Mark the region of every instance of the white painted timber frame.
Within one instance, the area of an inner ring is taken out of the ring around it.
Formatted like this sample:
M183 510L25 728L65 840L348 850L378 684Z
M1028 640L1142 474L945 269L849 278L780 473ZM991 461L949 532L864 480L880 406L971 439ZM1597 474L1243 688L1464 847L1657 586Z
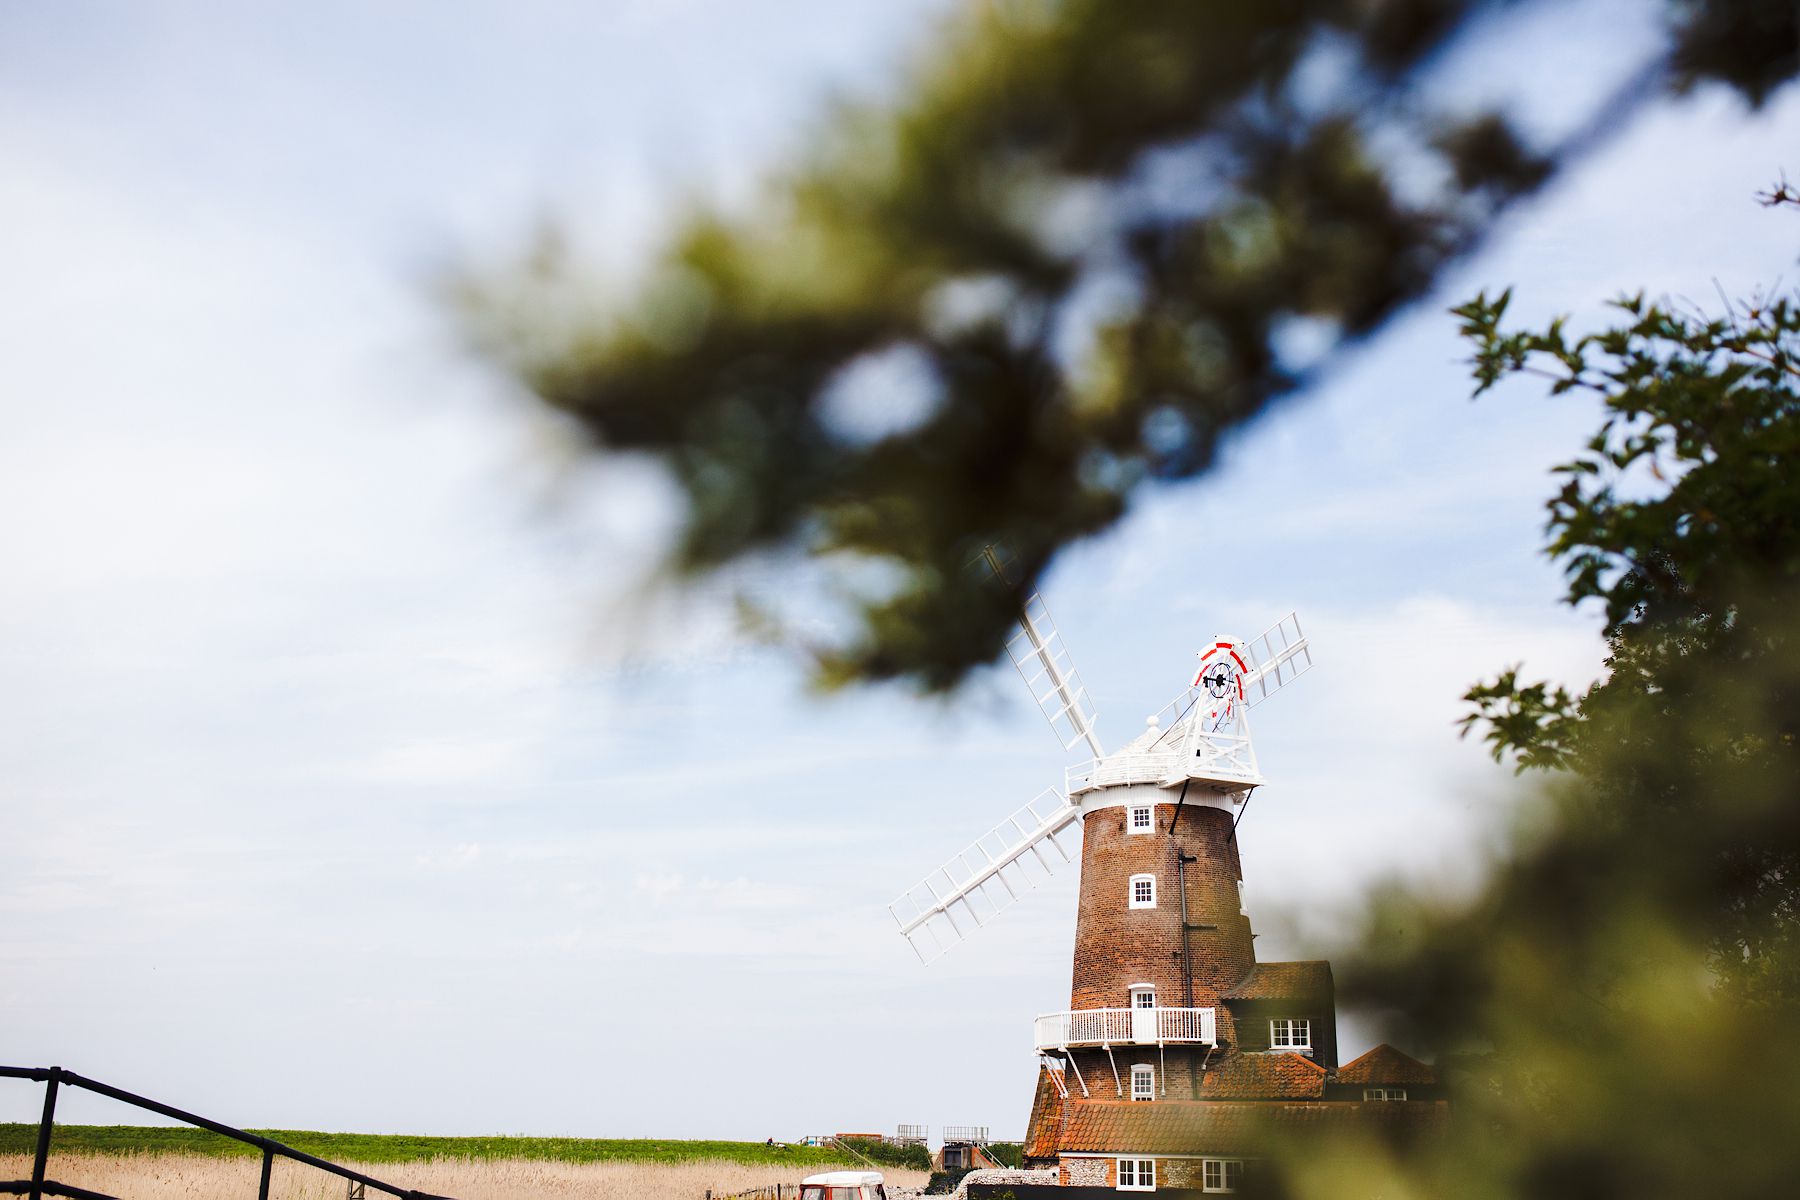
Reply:
M1154 1157L1130 1155L1118 1157L1115 1166L1116 1190L1125 1191L1156 1191L1156 1161ZM1129 1177L1132 1183L1124 1182Z
M1272 1050L1309 1053L1313 1050L1310 1018L1288 1018L1271 1018L1270 1025L1270 1046Z

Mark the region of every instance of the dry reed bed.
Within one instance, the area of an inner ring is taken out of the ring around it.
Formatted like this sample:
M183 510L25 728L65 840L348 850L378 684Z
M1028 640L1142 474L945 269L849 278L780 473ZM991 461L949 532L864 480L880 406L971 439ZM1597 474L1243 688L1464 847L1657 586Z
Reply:
M817 1165L803 1170L708 1159L672 1165L635 1162L570 1163L544 1160L439 1158L424 1163L344 1164L395 1185L463 1200L526 1200L530 1197L586 1197L595 1200L700 1200L710 1188L716 1195L779 1183L796 1184L803 1175L832 1168ZM252 1157L222 1158L182 1154L52 1155L48 1176L58 1181L130 1200L254 1200L259 1185L260 1159ZM276 1160L271 1189L273 1200L342 1200L347 1189L342 1178L290 1161ZM0 1179L29 1179L32 1163L27 1155L0 1155ZM922 1188L928 1177L924 1171L881 1168L889 1183ZM369 1200L385 1195L370 1189Z

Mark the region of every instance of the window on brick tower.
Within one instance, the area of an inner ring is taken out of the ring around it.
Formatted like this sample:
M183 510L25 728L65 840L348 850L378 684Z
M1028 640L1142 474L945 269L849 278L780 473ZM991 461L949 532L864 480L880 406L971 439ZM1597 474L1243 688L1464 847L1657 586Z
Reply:
M1134 806L1129 809L1129 817L1127 826L1128 832L1135 834L1149 833L1153 831L1153 810L1151 806Z
M1154 875L1148 874L1133 875L1130 880L1128 896L1129 908L1156 908L1156 883Z
M1135 985L1129 989L1132 1007L1139 1009L1152 1009L1156 1007L1156 997L1155 988L1150 985Z
M1131 1190L1154 1191L1156 1187L1155 1159L1119 1158L1117 1162L1117 1190Z
M1151 1101L1155 1099L1155 1082L1154 1067L1147 1064L1136 1064L1131 1069L1131 1088L1130 1093L1132 1101Z
M1310 1020L1303 1018L1278 1018L1271 1020L1271 1032L1270 1043L1272 1049L1310 1050L1312 1046L1310 1034Z
M1243 1166L1242 1160L1216 1159L1204 1159L1202 1165L1202 1177L1203 1191L1208 1192L1230 1193L1236 1191L1241 1181Z

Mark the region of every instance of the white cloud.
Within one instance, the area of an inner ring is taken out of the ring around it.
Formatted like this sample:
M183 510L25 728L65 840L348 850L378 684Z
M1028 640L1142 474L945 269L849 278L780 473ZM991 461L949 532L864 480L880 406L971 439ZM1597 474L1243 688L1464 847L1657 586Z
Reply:
M456 740L443 740L400 745L383 750L361 762L348 764L334 773L344 778L422 786L485 781L505 776L523 762L525 747L515 741L487 742Z

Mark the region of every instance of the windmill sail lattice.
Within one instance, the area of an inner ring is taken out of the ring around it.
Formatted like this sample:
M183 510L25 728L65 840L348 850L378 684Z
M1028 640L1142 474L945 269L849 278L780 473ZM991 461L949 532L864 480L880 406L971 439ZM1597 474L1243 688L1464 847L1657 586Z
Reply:
M1081 813L1059 790L1047 789L889 904L889 910L921 960L927 964L1052 875L1058 866L1075 861L1058 837L1077 827Z
M1310 669L1313 665L1308 641L1302 632L1296 613L1290 613L1246 645L1254 669L1245 682L1247 707L1253 707Z
M1105 753L1094 730L1097 715L1069 655L1056 630L1041 594L1034 593L1026 602L1018 628L1007 643L1008 653L1065 751L1085 741L1097 757Z
M1074 861L1056 838L1078 824L1080 814L1063 791L1047 789L888 905L902 932L925 963L931 961L1052 874L1056 866ZM1104 753L1095 731L1096 712L1040 594L1034 593L1026 600L1018 626L1007 644L1008 653L1064 750L1084 741L1097 756ZM1004 579L1007 564L992 549L982 556L997 577Z

